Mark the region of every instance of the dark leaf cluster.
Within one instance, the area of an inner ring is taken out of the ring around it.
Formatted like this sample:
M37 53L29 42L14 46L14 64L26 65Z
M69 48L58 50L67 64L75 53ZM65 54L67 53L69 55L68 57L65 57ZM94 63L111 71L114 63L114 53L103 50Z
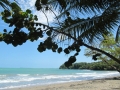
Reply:
M47 28L46 27L44 24L34 22L38 20L37 16L32 14L31 15L31 10L28 9L24 12L20 10L20 12L18 9L18 12L14 11L10 12L10 11L5 9L1 14L2 16L2 21L3 19L5 23L9 24L9 27L14 27L14 29L10 31L5 29L3 30L4 32L5 33L1 34L0 41L3 41L8 44L12 44L14 46L21 45L27 41L28 40L29 40L33 42L35 40L39 40L37 39L42 38L44 33L46 33L49 37L51 34L51 30ZM28 31L24 31L21 29L26 28L27 30ZM15 5L13 4L12 4L13 6ZM38 27L40 28L37 28ZM45 29L46 28L46 31Z
M45 41L40 43L37 49L38 49L39 52L42 52L46 50L46 49L51 50L54 52L59 51L60 54L61 50L59 50L58 45L54 42L53 42L51 37L48 37Z
M38 11L43 9L48 10L49 10L48 3L49 0L36 0L35 5L35 6Z
M98 56L102 56L100 55L102 54L98 53L94 55L93 55L92 59L96 61Z

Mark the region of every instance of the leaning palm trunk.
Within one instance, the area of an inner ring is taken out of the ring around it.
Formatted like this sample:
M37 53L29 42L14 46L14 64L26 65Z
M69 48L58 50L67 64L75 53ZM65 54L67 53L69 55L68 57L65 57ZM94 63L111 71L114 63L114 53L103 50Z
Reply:
M104 51L97 48L95 48L84 43L83 44L84 46L92 50L94 50L103 54L107 56L113 60L120 64L120 60L108 53Z
M83 41L83 46L87 47L88 48L99 52L104 54L105 55L109 57L115 61L120 64L120 60L115 57L112 55L104 51L97 48L92 47L91 44L96 43L96 41L100 41L103 40L105 34L106 36L108 33L112 33L116 32L116 41L117 41L120 34L120 27L119 29L120 23L120 4L119 0L68 0L62 0L63 1L67 3L67 4L64 3L63 5L60 1L60 0L55 0L51 0L51 4L54 6L59 6L56 8L59 8L61 14L57 17L59 18L66 17L66 18L63 22L59 27L55 27L57 28L55 32L58 32L53 34L53 38L58 37L62 40L58 40L58 41L63 42L66 40L70 41L72 38L73 42L79 43L79 39ZM81 13L83 13L86 15L87 13L88 17L90 16L88 15L95 14L91 17L86 19L80 19L82 18L78 15ZM77 18L77 19L72 18L73 16ZM118 28L117 30L114 28ZM57 3L56 5L55 2ZM53 1L53 3L52 2Z
M118 69L114 66L113 65L108 63L105 59L101 57L102 61L103 61L116 70L120 73L120 69Z
M63 32L61 32L57 30L53 30L53 31L68 37L69 38L74 39L72 40L80 46L82 46L80 45L84 46L92 50L94 50L103 54L107 56L113 60L120 64L120 60L115 57L112 55L98 48L96 48L84 43L85 42L81 42L81 38L80 40L76 38L70 34ZM65 40L65 39L64 38L64 40ZM73 44L74 44L74 43L73 42ZM80 44L79 45L79 43L80 43ZM83 44L81 44L81 43L82 43Z

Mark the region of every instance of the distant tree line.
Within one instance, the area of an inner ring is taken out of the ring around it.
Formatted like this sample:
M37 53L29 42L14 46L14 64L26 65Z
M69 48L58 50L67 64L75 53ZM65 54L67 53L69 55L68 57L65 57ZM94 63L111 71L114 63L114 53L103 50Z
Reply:
M103 61L98 61L100 62L95 62L89 63L83 62L79 63L75 63L71 66L68 68L64 65L64 64L59 67L59 69L83 69L96 70L116 70L114 68L110 66L106 63ZM112 60L109 60L108 63L114 66L115 66L115 67L120 69L120 65Z

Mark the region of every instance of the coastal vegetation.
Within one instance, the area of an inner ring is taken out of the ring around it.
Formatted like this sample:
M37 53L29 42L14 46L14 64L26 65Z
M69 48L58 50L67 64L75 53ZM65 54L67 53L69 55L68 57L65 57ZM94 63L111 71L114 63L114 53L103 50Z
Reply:
M59 67L59 69L82 69L95 70L116 70L114 68L110 66L106 63L103 61L98 61L100 62L96 62L86 63L88 62L74 63L73 65L68 68L64 65L64 64ZM108 63L113 65L115 67L120 69L120 65L114 61L110 60L109 62L108 60Z
M49 20L45 13L48 11L54 14L55 16L55 20L56 21L51 24L48 23L50 22L47 22L47 25L46 25L42 23L38 22L38 17L32 13L32 11L28 9L25 11L22 10L17 2L9 2L9 0L1 0L0 3L1 8L4 8L1 12L1 17L3 21L9 25L9 27L13 27L14 29L13 30L5 29L1 31L0 36L0 42L4 42L7 44L11 44L15 47L24 43L28 40L32 42L39 39L44 37L47 36L46 40L40 42L37 49L40 52L46 51L47 49L52 51L58 53L64 52L66 54L70 54L70 52L75 51L75 53L71 56L70 56L68 60L64 63L66 67L70 67L76 60L76 56L78 55L81 50L81 46L83 46L89 49L97 52L97 53L93 55L93 60L97 60L100 55L106 56L113 60L117 63L120 64L120 59L117 54L112 54L112 51L109 51L109 52L104 49L97 47L97 44L105 39L104 36L109 37L109 33L115 34L115 42L119 42L120 28L120 4L119 0L36 0L35 4L36 10L43 12L46 17L47 21ZM59 43L63 43L66 44L67 42L67 46L61 47ZM86 16L83 18L81 18L81 14L82 15ZM57 14L53 13L55 12L59 13ZM23 30L23 28L25 29L27 30Z

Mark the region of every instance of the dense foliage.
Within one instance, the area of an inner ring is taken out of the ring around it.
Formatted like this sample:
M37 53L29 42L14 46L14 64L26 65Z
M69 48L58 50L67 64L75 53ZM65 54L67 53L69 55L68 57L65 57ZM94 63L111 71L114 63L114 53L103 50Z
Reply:
M120 39L119 37L118 42L116 42L114 37L112 33L111 35L110 32L108 35L104 35L104 39L100 42L101 43L97 45L94 47L100 48L100 49L105 51L109 53L118 58L120 58ZM89 57L99 53L100 55L98 58L100 60L104 59L103 58L107 60L110 60L110 58L104 55L102 55L103 54L96 51L90 49L86 49L85 52L85 56Z
M95 46L101 49L102 50L106 50L104 51L108 52L114 56L120 59L120 43L119 38L117 43L115 40L115 39L112 34L107 34L109 35L104 35L104 39L101 41L99 45L97 45ZM95 60L101 60L105 62L107 64L120 72L120 70L116 68L118 68L119 67L115 67L116 65L115 66L113 65L110 63L109 65L108 60L110 60L112 59L104 55L101 55L103 54L96 51L88 49L86 49L85 54L85 56L90 57L91 57ZM120 67L120 64L118 64L119 65Z
M110 53L90 45L95 44L96 44L96 41L102 41L100 40L104 38L104 33L106 36L109 32L113 33L113 29L116 33L116 41L118 41L118 38L120 34L120 4L119 0L36 0L35 4L36 10L40 11L44 11L45 16L45 11L50 11L56 15L56 21L59 23L53 22L53 26L47 25L37 22L38 20L37 16L32 14L31 10L27 9L26 11L22 11L20 7L14 2L10 3L9 0L2 0L1 2L0 0L0 5L3 7L9 6L9 8L4 8L4 11L1 12L1 16L3 21L8 24L9 24L9 27L13 27L14 29L13 30L9 30L5 29L0 33L0 41L2 41L6 43L7 44L11 44L16 47L16 46L21 45L27 41L28 40L32 41L32 42L47 35L47 39L39 44L37 50L40 52L46 51L48 49L58 53L65 52L63 53L68 54L72 51L76 51L74 55L70 56L70 57L64 64L68 67L72 65L76 60L76 56L79 55L81 45L101 53L107 56L113 60L120 64L120 60L116 57L110 54ZM59 46L59 42L66 43L69 45L65 48ZM87 15L87 19L86 17L82 19L80 15L81 14ZM54 11L59 12L57 16L54 12ZM96 61L96 56L99 56L95 54L94 58Z
M101 62L95 62L89 63L83 62L79 63L75 63L71 66L68 68L64 65L64 64L59 67L61 69L83 69L96 70L116 70L114 68L110 66L106 63L103 61L99 61ZM120 65L117 63L111 60L107 62L110 64L111 64L117 68L119 68L120 70Z

